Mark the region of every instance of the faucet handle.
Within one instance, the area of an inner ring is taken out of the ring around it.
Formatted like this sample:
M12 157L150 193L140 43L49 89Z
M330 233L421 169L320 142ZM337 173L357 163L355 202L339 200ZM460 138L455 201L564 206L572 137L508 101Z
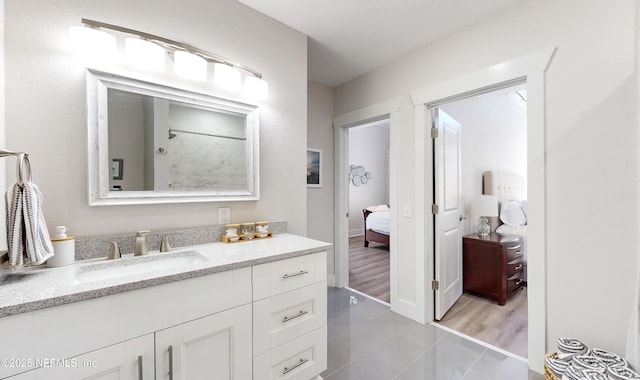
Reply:
M113 241L110 241L110 248L107 260L111 260L121 258L121 253L117 242Z
M137 231L136 236L139 237L144 237L151 233L150 232L149 230L145 230L141 231Z
M162 239L160 247L160 252L168 252L172 249L171 248L169 241L169 236L166 234L165 234Z

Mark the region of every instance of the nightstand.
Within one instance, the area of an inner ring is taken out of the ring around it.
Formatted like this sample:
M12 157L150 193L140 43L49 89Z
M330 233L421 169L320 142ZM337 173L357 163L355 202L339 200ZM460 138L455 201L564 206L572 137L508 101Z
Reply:
M480 238L475 234L463 236L463 287L465 292L471 292L497 298L498 305L504 305L509 297L523 288L523 241L522 236L492 233L486 238Z

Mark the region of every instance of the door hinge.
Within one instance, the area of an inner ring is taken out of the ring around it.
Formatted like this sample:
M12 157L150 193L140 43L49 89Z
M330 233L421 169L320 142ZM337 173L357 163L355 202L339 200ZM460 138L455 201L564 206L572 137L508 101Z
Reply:
M439 130L436 128L432 128L431 131L431 138L434 139L438 138L439 136Z
M346 218L349 218L349 214L347 211L346 216Z
M437 280L432 280L432 290L436 291L439 290L439 281Z
M432 207L432 214L436 215L437 214L439 213L439 206L437 204L433 204Z

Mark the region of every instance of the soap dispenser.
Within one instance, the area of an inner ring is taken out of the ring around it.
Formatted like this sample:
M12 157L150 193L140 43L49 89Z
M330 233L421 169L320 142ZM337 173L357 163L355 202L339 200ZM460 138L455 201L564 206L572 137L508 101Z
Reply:
M47 260L47 266L52 267L59 267L73 264L75 260L75 242L74 237L66 235L68 228L65 226L56 226L55 232L51 240L54 251L54 256L53 256Z

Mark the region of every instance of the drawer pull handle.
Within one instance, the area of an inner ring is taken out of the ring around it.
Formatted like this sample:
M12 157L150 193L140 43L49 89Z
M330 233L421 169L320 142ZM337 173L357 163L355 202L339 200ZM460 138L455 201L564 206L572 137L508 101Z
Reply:
M521 284L523 281L523 279L519 279L515 281L515 285L517 286Z
M284 367L282 373L282 375L284 375L288 373L301 366L309 361L309 359L300 359L297 363L290 367Z
M515 265L514 270L516 270L522 269L523 266L524 265L520 264L516 266Z
M282 277L282 279L286 279L299 276L304 275L309 273L309 271L305 270L301 270L301 271L294 273L288 274L284 274Z
M169 376L169 380L173 380L173 346L171 345L170 344L168 348L169 360L169 370L168 374Z
M138 378L139 380L143 380L143 358L141 354L139 357L138 355Z
M285 323L305 315L308 314L308 311L303 311L301 310L296 314L292 316L287 316L283 317L282 322Z

